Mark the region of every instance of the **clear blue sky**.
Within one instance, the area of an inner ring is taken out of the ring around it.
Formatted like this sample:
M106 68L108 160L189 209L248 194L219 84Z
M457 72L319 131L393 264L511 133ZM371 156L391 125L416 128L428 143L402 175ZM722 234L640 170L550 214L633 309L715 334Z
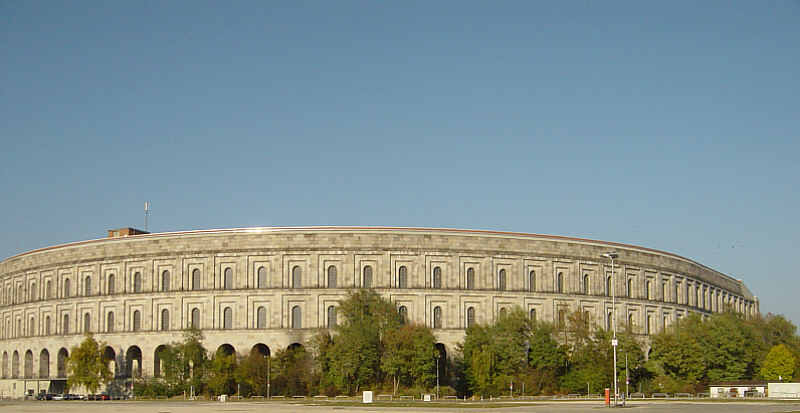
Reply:
M341 2L1 1L0 15L0 259L44 246L104 237L107 228L144 226L143 202L151 202L149 229L154 232L248 226L342 225L419 226L504 230L590 238L638 245L673 252L745 281L762 302L762 311L780 313L800 323L800 1L645 2L581 1L536 2L398 1Z

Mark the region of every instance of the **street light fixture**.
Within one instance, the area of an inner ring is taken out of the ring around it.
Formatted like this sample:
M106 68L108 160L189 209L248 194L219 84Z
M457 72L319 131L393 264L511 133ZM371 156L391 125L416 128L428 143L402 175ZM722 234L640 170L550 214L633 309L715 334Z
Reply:
M617 372L617 345L618 343L616 335L616 321L615 298L614 266L614 259L620 255L615 251L601 254L601 257L610 259L612 268L611 269L612 301L612 333L613 331L612 346L614 351L613 356L614 378L614 406L617 406L618 385Z

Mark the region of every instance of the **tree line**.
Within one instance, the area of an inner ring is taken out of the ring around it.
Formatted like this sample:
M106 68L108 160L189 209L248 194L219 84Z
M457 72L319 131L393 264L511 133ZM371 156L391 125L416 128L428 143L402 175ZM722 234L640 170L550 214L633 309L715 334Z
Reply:
M341 321L331 333L323 329L307 343L267 355L254 350L245 355L229 354L222 349L211 355L203 346L203 333L196 329L185 330L182 341L168 344L159 352L160 375L135 380L133 388L136 395L168 396L196 394L282 395L355 395L364 390L419 397L422 393L465 396L482 396L599 393L613 386L613 363L612 332L593 324L588 313L577 311L569 314L559 324L529 319L520 307L501 313L493 323L471 325L453 355L445 358L436 348L435 334L429 327L406 322L393 303L370 289L352 290L336 310ZM695 313L678 320L648 340L631 332L633 326L622 325L617 332L617 369L622 390L628 380L630 392L700 392L715 380L800 380L800 339L793 324L780 315L745 317L727 311L705 317ZM72 350L68 359L69 385L81 385L93 392L112 379L102 355L105 345L88 336L82 344Z

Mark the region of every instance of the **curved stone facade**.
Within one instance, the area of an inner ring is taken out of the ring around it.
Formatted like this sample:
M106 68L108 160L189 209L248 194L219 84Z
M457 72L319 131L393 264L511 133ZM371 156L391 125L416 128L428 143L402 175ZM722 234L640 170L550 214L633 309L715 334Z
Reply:
M317 330L335 322L335 305L353 288L368 287L393 300L410 321L432 326L438 341L451 352L470 323L487 323L505 309L519 305L533 317L557 322L565 313L578 309L588 312L597 325L609 328L614 289L618 324L628 321L639 334L651 334L690 312L709 314L727 307L746 314L758 313L758 301L742 282L675 254L635 246L572 238L503 232L402 228L323 227L319 228L262 228L196 231L128 236L75 243L36 250L0 262L0 371L3 379L0 392L21 394L22 389L45 390L52 379L64 379L63 357L91 331L99 341L105 341L118 378L158 373L157 347L181 339L181 330L195 324L204 331L206 347L213 351L226 344L242 354L255 347L274 350L307 341ZM612 281L611 261L600 255L613 250L618 252Z

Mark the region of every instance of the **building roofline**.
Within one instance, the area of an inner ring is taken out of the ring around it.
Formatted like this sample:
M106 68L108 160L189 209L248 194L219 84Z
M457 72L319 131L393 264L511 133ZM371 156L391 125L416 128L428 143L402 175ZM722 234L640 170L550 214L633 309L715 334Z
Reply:
M514 237L535 238L548 240L582 242L635 250L669 256L681 260L688 262L724 276L740 284L745 285L742 281L720 272L688 258L669 252L651 248L622 243L574 237L507 231L467 229L417 227L364 226L289 226L285 227L248 227L175 231L156 233L139 234L113 238L101 238L79 241L39 248L14 255L5 259L0 262L9 261L24 256L61 248L73 247L89 244L107 242L117 242L135 239L153 238L177 236L235 233L288 232L319 231L360 231L373 232L377 231L418 232L435 232L468 235L510 236Z

